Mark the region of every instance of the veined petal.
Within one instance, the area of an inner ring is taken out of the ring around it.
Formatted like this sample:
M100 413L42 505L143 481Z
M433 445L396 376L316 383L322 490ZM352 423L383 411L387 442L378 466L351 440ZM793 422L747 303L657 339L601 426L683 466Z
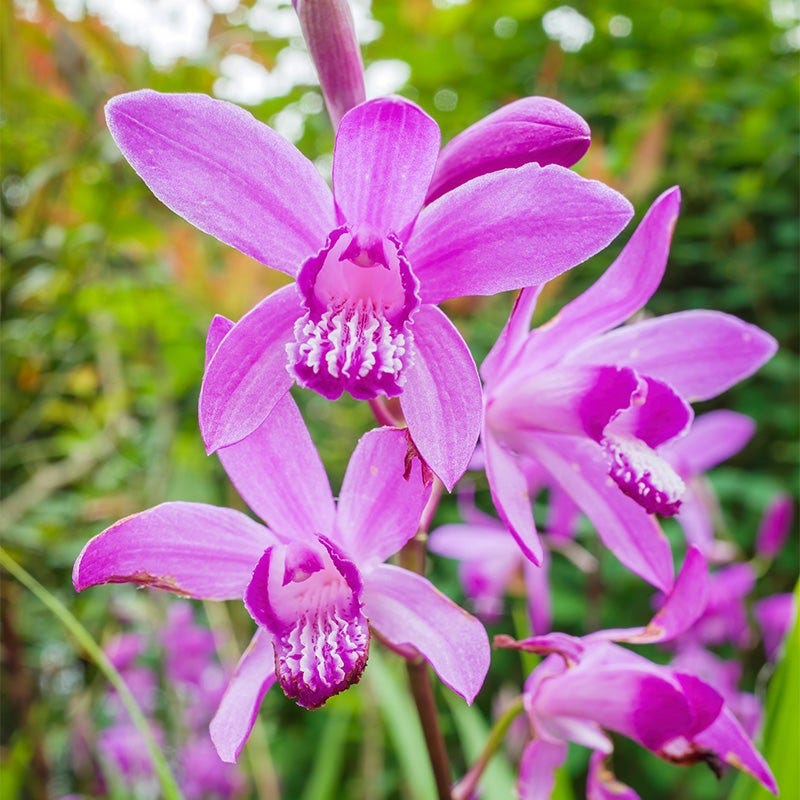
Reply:
M214 315L208 329L206 338L205 359L204 369L206 369L222 341L229 331L234 327L235 323L231 320L221 315Z
M680 189L674 187L657 198L617 258L601 277L583 293L563 307L554 318L534 332L526 349L526 360L537 367L553 363L580 343L608 330L625 321L646 304L661 282L668 258L671 238L675 227L680 207ZM608 359L604 363L629 364Z
M200 94L162 94L148 89L116 96L105 106L109 130L128 161L162 203L194 225L264 264L294 276L304 259L320 248L334 223L332 195L313 164L285 139L235 105Z
M661 449L661 453L675 465L679 473L686 478L700 474L726 460L741 450L753 436L755 429L755 422L746 415L727 410L717 410L702 415L694 420L690 429L685 436L666 443Z
M653 585L667 592L673 585L673 563L669 544L654 517L648 514L636 502L622 494L607 474L607 467L601 451L593 442L575 437L552 435L540 435L532 444L532 453L587 516L595 527L602 541L626 567Z
M406 369L406 386L400 398L401 406L414 442L423 458L450 491L466 469L475 448L480 430L482 411L482 399L480 381L473 358L462 337L447 317L436 307L424 304L419 309L414 325L415 351L412 362Z
M513 454L506 450L494 437L488 428L484 427L482 438L486 467L486 472L493 502L500 517L514 537L521 549L524 556L538 566L542 563L542 546L536 531L526 477L517 463Z
M367 432L360 440L349 462L339 497L337 519L337 533L347 550L361 566L372 561L381 562L398 552L415 533L423 510L431 492L430 482L424 481L422 465L413 448L406 430L387 428Z
M371 238L394 234L401 238L421 209L435 165L440 143L439 129L433 119L413 103L398 97L388 97L368 101L352 109L342 118L336 137L333 166L333 184L339 223L348 222L364 248Z
M481 176L447 193L422 211L405 249L421 284L421 301L431 303L465 295L487 295L542 283L587 259L604 247L620 232L632 215L632 209L627 200L604 184L584 179L561 166L529 165Z
M608 765L608 755L599 751L593 751L589 764L589 771L587 777L586 796L587 800L640 800L639 796L633 789L619 781Z
M489 666L490 650L487 634L481 623L436 589L431 583L421 576L398 567L384 564L378 566L364 577L365 586L364 595L365 612L371 624L384 640L406 655L418 652L429 662L441 680L470 704L481 688Z
M267 418L254 432L238 443L219 449L218 455L232 482L243 499L282 539L309 538L318 533L329 534L333 529L336 512L327 474L297 406L288 392L277 403Z
M286 344L291 341L294 325L302 312L296 287L291 285L278 290L263 300L244 316L222 340L205 373L200 395L199 410L200 430L209 453L239 441L251 433L263 422L277 402L289 389L293 381L286 369Z
M555 784L555 772L565 762L567 754L567 744L560 742L556 743L537 738L527 744L523 752L520 763L517 790L520 800L550 800Z
M121 520L89 541L76 561L73 572L73 584L77 592L98 584L130 582L200 599L220 600L241 598L254 567L264 550L277 540L269 530L238 511L198 503L168 502Z
M211 738L219 756L224 762L235 763L254 725L263 697L276 680L272 639L266 631L259 628L239 662L209 727Z
M667 315L626 326L589 341L565 357L569 363L592 364L618 363L633 367L640 373L668 383L678 394L693 402L714 397L752 374L771 358L777 348L776 340L764 331L733 316L716 311L694 310Z
M369 629L362 610L362 581L357 568L330 540L320 536L316 541L294 542L269 548L255 567L245 594L245 606L256 622L269 630L274 644L276 673L284 693L306 709L319 708L330 698L359 680L367 660L369 644Z
M543 97L526 97L506 105L469 127L453 139L442 149L426 202L430 202L459 185L481 175L534 162L543 166L554 163L569 168L584 155L590 144L590 131L586 122L572 110L555 100Z

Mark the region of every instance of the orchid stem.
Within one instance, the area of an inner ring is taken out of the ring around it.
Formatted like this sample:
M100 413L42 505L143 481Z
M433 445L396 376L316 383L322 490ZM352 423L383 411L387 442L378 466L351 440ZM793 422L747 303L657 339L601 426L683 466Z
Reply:
M511 724L523 710L523 700L520 696L502 715L495 723L488 736L486 744L481 754L465 776L457 783L452 792L452 800L470 800L486 768L501 745Z
M446 746L439 723L438 713L427 663L420 657L407 660L406 666L413 698L417 708L435 779L439 800L451 800L451 773ZM422 512L417 533L405 546L400 554L400 563L405 568L422 575L425 571L426 544L428 531L436 512L443 490L443 485L439 479L435 478L430 497Z
M368 401L371 409L376 419L379 424L391 427L397 427L401 424L389 410L384 400L379 396Z

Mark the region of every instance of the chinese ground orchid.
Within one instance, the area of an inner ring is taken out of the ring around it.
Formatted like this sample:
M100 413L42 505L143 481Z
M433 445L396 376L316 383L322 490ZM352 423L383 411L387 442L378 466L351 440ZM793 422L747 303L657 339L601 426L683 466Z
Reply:
M197 227L297 280L258 303L226 336L207 369L200 397L200 426L210 453L254 432L294 381L333 400L346 391L359 400L398 395L414 442L435 473L450 489L464 470L477 440L481 416L481 390L473 360L461 336L436 304L464 294L488 294L542 283L593 255L619 233L632 214L627 200L601 183L586 180L558 164L521 163L520 157L503 158L496 148L454 177L473 145L457 143L439 173L447 185L477 175L423 207L439 156L439 127L418 106L396 97L364 102L343 116L336 135L331 192L312 164L279 135L236 106L201 95L161 94L147 90L114 97L107 106L108 125L121 151L159 199ZM530 113L503 121L510 141L515 131L535 132L517 147L563 163L582 153L586 124L559 106L559 115L546 136L544 124L532 125ZM477 124L470 135L479 143L497 124Z
M89 541L76 563L73 576L76 590L107 582L130 582L165 589L191 597L217 600L242 598L259 628L240 662L211 725L212 738L223 761L235 761L249 734L265 691L276 681L301 706L315 708L359 679L367 659L371 626L386 643L407 656L421 654L449 687L471 702L481 685L489 664L489 644L483 626L415 573L382 562L412 538L431 489L404 430L383 428L364 435L352 456L337 504L333 499L325 471L293 400L288 394L277 404L271 425L263 425L243 442L221 450L219 455L235 487L253 510L270 523L268 528L234 510L193 503L166 503L123 520ZM229 324L218 317L209 332L210 353Z
M616 782L602 762L614 750L605 730L621 733L668 761L685 765L705 760L717 773L726 763L750 773L775 793L776 786L768 766L749 740L744 730L717 691L694 675L656 664L614 642L648 643L666 641L684 632L704 607L707 596L706 566L701 551L691 548L670 595L652 621L645 628L597 632L581 639L558 633L517 642L507 637L498 637L495 643L547 656L527 679L523 697L533 736L522 757L518 787L522 800L544 800L551 795L555 771L566 759L567 741L591 748L595 754L590 770L589 796L605 797ZM623 797L637 797L628 787L617 784Z
M485 417L482 438L490 487L499 512L528 557L539 563L541 554L524 477L517 457L521 452L538 463L592 521L605 545L630 569L659 588L668 589L673 579L670 548L653 515L677 513L684 490L683 479L657 449L687 432L693 417L689 402L711 398L752 373L774 353L776 343L767 333L726 314L710 311L687 311L610 330L640 309L656 289L662 277L679 208L680 195L676 187L659 196L617 259L593 286L563 308L550 322L530 332L529 328L539 289L524 289L502 334L481 368L485 384Z

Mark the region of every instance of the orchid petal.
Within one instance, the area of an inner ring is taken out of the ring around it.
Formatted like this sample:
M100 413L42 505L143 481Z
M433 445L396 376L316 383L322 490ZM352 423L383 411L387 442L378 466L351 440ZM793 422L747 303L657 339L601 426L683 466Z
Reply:
M424 481L422 465L409 440L407 430L383 428L368 432L360 440L350 460L339 497L337 523L337 529L343 545L359 564L375 560L381 562L398 552L416 532L423 509L430 495L431 486Z
M673 565L669 544L653 515L648 515L637 503L623 494L607 476L607 465L599 449L593 442L575 437L542 434L532 444L532 455L545 467L564 490L590 519L602 541L626 567L653 585L667 592L673 585Z
M590 131L586 122L573 111L557 101L543 97L528 97L507 104L466 129L452 140L442 149L427 199L429 203L454 188L480 175L535 162L541 165L554 164L569 168L584 155L590 144Z
M662 454L675 464L682 476L691 477L706 471L726 460L741 450L753 436L755 429L755 422L746 415L727 410L717 410L702 415L696 418L686 436L665 444L661 450Z
M778 789L775 779L766 762L753 745L731 711L727 707L723 707L722 711L714 722L706 729L694 737L694 743L713 751L725 762L753 776L771 792L777 795Z
M238 511L197 503L169 502L123 519L88 541L76 562L73 571L73 583L77 592L98 584L129 582L161 589L200 599L241 599L256 563L265 549L275 542L275 537L269 530Z
M607 764L608 754L594 750L590 758L586 789L586 800L640 800L639 796L633 789L619 781Z
M577 364L602 364L617 363L632 367L641 373L665 382L691 402L712 398L754 373L775 353L778 343L766 332L733 316L716 311L694 310L667 315L626 326L589 341L569 354L565 361Z
M725 543L716 541L714 537L714 525L712 515L715 503L703 485L698 485L700 479L696 478L686 485L678 514L674 517L683 530L687 543L700 549L707 558L716 561L720 560L719 556L724 554ZM661 454L668 457L662 448Z
M200 428L209 453L239 441L254 431L267 417L277 401L288 391L293 381L286 369L286 345L292 338L293 326L302 313L296 288L291 284L269 295L244 316L223 339L210 362L204 376L199 405Z
M764 649L769 660L774 661L791 626L796 612L793 593L783 593L769 596L757 602L752 610L762 633Z
M500 517L514 537L526 558L538 566L542 564L542 546L536 531L526 477L518 465L513 455L497 442L488 429L484 428L482 440L486 465L486 472L493 502Z
M282 539L303 538L318 533L329 534L333 529L335 507L326 472L298 408L288 392L277 403L265 421L251 434L237 443L219 450L218 455L230 479L243 499L271 528Z
M419 652L431 665L441 680L470 704L481 688L489 666L490 650L487 634L482 624L439 591L422 576L392 565L380 565L364 576L364 604L366 616L382 638L402 652Z
M793 518L793 504L791 496L787 494L779 494L773 499L765 512L758 530L756 542L756 552L763 558L775 558L781 550L791 530Z
M406 385L400 398L401 406L414 442L423 458L450 491L466 469L473 454L480 430L482 411L481 385L473 358L461 335L446 316L437 307L422 305L418 312L414 324L415 353L413 362L406 368Z
M284 138L256 120L250 113L232 104L200 94L162 94L147 89L116 96L105 106L109 130L128 161L162 202L193 225L269 266L294 276L304 260L323 246L327 233L335 226L331 193L312 163Z
M552 608L549 577L550 558L549 553L545 548L541 566L537 567L526 559L523 564L523 575L527 598L528 612L531 623L531 629L536 634L545 634L550 632L552 627Z
M479 177L441 197L421 212L405 250L420 281L422 302L437 303L448 298L470 295L488 295L545 282L587 259L604 247L621 231L632 215L632 208L626 199L600 182L585 180L561 166L528 165Z
M219 756L224 762L235 763L255 723L263 697L276 680L274 668L274 653L271 636L264 629L258 629L239 662L209 728L212 740Z
M526 353L535 364L544 365L552 363L567 353L579 343L606 331L627 320L646 303L659 286L665 270L671 239L680 209L680 189L674 187L657 198L617 258L601 277L583 293L563 307L553 319L535 331L526 347ZM628 362L607 360L607 364L613 363L628 364Z
M234 327L235 323L231 320L221 315L215 315L210 323L206 338L205 359L205 364L204 369L207 369L210 362L222 341L229 331Z
M492 525L462 524L456 523L442 525L430 533L428 541L428 550L440 556L462 560L473 560L482 561L502 554L518 558L520 554L518 547L504 526L497 522Z
M555 784L555 772L565 762L567 754L567 744L560 742L554 743L538 738L528 743L523 752L520 763L517 790L520 800L550 800Z
M349 223L357 235L382 237L392 233L401 237L420 211L435 166L440 140L439 128L433 119L413 103L398 97L373 99L356 107L342 117L336 138L332 176L337 209L342 223Z

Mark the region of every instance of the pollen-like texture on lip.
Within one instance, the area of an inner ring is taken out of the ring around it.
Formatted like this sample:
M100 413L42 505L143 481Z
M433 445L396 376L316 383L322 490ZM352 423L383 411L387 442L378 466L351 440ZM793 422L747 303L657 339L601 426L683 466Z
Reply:
M357 568L332 542L321 536L318 540L278 545L268 549L257 565L245 594L245 604L254 620L269 630L273 637L276 675L285 694L303 707L311 709L320 707L331 697L359 680L367 661L369 642L368 623L362 612L362 583Z
M298 276L298 285L303 299L304 313L294 325L294 341L287 344L288 368L301 385L315 390L329 399L337 399L345 390L358 399L371 399L379 395L396 396L401 392L405 377L404 370L413 355L412 316L419 306L418 283L396 237L375 238L362 244L350 230L343 226L332 232L324 249L304 264Z

